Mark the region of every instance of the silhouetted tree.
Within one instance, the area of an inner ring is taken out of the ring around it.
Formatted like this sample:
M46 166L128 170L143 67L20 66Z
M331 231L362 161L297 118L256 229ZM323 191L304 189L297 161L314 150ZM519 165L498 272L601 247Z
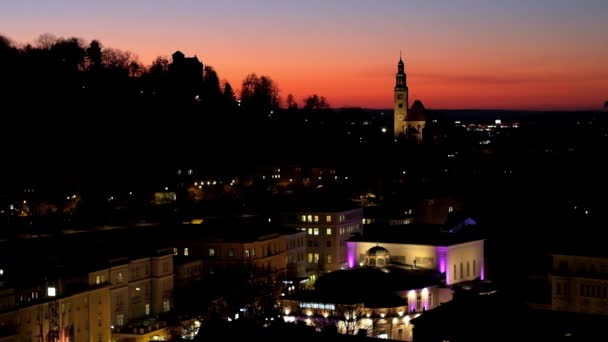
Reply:
M280 104L279 91L277 87L271 78L267 76L263 76L259 77L255 74L249 74L243 82L241 90L241 105L243 110L247 115L259 120L269 117L273 111L277 110Z
M295 100L294 95L290 93L290 94L287 95L286 103L287 105L287 109L291 111L297 110L298 108L297 102Z
M55 43L58 39L56 36L48 33L44 33L46 34L41 34L36 40L36 47L43 50L49 50Z
M102 59L102 46L100 42L96 40L92 40L89 45L89 46L86 50L86 54L88 65L89 70L97 70L101 67Z
M102 58L102 62L104 67L109 70L118 70L123 71L128 75L129 66L132 60L131 54L129 52L123 51L116 49L108 48L103 50Z
M51 51L57 60L57 63L64 69L70 72L76 72L82 68L84 64L85 52L81 41L77 38L70 38L68 39L61 39L56 41L51 47Z
M220 109L222 101L222 92L220 88L220 84L219 79L216 72L212 66L206 66L204 71L203 86L201 95L204 102L205 109L213 113L217 113Z
M160 74L168 72L169 61L166 57L162 57L158 56L153 62L152 65L149 69L150 73L156 73Z
M330 108L330 107L325 98L325 97L317 95L318 94L314 94L304 99L304 110L325 110Z
M6 53L7 51L12 49L12 44L9 38L6 37L2 35L0 35L0 53Z
M224 82L223 92L224 108L229 111L233 111L237 104L237 101L236 96L232 87L229 82Z

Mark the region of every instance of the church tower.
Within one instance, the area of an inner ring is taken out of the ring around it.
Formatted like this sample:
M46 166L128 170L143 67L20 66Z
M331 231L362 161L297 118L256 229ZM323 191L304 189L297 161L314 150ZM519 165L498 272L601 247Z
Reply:
M408 89L406 80L406 76L404 68L404 63L400 53L400 59L398 63L398 70L396 76L396 84L394 90L394 138L397 139L404 136L406 132L406 125L408 106Z

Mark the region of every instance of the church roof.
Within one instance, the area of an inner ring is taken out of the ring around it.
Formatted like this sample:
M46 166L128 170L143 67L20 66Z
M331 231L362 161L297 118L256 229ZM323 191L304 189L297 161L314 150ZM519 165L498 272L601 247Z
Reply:
M409 121L426 121L427 117L427 111L424 106L420 100L415 100L410 109L408 112L407 119Z

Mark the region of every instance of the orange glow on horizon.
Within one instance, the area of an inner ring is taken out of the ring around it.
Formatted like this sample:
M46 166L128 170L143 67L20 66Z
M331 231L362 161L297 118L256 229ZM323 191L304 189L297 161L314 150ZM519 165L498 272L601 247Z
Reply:
M107 0L99 3L74 1L39 3L35 12L27 2L7 2L0 12L1 34L21 43L34 41L39 35L47 32L62 37L81 37L86 42L97 38L104 46L132 51L144 65L150 65L157 56L169 56L178 49L188 56L197 55L204 64L213 66L221 80L228 80L238 93L242 80L250 73L269 76L278 84L283 100L291 92L298 101L314 93L326 97L332 107L354 106L392 109L394 78L399 51L403 50L411 102L418 98L430 109L600 109L608 98L608 46L606 42L608 2L599 0L514 2L468 1L460 3L449 1L419 1L415 6L409 1L388 1L344 0L308 2L286 0L277 2L236 0L211 4L204 2L147 2L145 6L132 2Z

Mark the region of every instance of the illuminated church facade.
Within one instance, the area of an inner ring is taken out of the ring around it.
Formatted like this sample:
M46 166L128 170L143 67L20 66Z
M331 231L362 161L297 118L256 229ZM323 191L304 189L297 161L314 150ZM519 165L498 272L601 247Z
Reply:
M394 135L395 141L402 140L406 140L418 144L422 142L423 138L423 133L426 123L426 112L422 103L417 99L410 109L409 104L409 90L407 84L407 76L405 72L405 66L401 55L397 66L396 81L394 91Z

